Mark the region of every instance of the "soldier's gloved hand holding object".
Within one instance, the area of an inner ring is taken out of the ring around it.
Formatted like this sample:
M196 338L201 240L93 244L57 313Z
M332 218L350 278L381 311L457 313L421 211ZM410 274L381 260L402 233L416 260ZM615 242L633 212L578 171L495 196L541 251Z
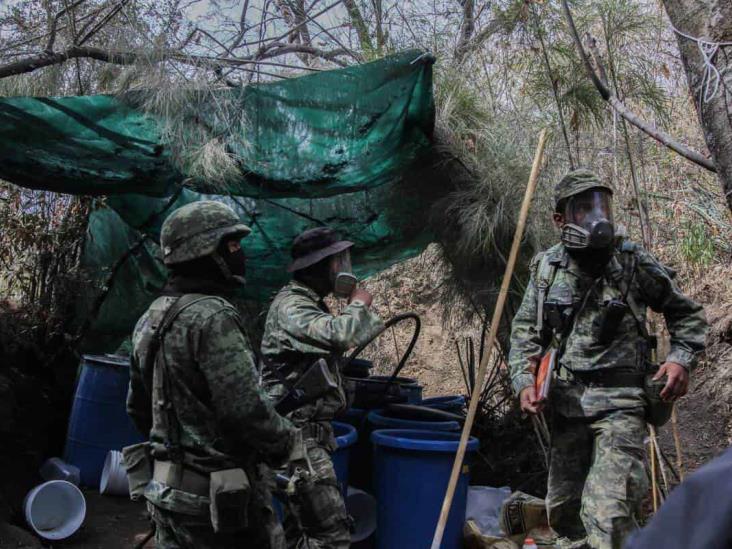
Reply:
M688 389L689 377L688 371L682 366L673 362L665 362L659 369L653 379L658 380L667 375L667 382L660 395L663 400L670 402L675 400L685 395Z

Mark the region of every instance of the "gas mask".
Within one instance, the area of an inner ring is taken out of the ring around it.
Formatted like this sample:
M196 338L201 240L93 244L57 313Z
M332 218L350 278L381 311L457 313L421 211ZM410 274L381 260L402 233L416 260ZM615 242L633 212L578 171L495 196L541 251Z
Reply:
M591 189L577 195L570 197L565 211L566 221L561 230L561 241L567 249L579 251L592 250L605 250L612 246L615 234L612 211L612 196L608 191L599 189Z
M348 298L357 285L358 281L357 277L352 272L352 266L351 262L350 251L346 249L331 257L330 266L330 276L333 286L333 293L335 297L342 298Z

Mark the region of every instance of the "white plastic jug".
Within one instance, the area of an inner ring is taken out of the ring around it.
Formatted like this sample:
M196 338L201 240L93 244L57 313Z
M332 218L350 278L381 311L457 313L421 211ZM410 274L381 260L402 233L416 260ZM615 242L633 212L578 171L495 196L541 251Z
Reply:
M35 533L45 539L52 540L59 540L67 538L77 531L84 521L86 510L86 503L82 492L73 484L67 481L59 480L53 480L39 485L32 489L26 496L23 506L26 520Z

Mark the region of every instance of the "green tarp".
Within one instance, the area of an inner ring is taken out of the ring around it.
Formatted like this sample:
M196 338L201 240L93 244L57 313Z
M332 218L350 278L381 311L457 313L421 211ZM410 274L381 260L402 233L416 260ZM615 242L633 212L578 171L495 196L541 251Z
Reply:
M399 177L404 167L419 157L429 145L434 116L431 83L431 63L418 52L410 51L369 64L240 89L224 89L188 99L196 111L189 114L191 128L205 128L210 135L220 136L229 152L240 165L240 177L228 185L227 192L247 196L319 197L372 188ZM171 145L162 139L163 123L135 108L145 94L138 92L122 96L42 97L0 98L0 177L23 186L76 194L108 195L134 192L160 196L169 193L172 187L191 175L172 162ZM217 192L206 181L194 180L188 184L198 191Z
M134 322L162 286L166 275L156 244L162 222L177 207L207 197L228 202L254 231L243 242L248 260L247 297L264 302L285 280L291 240L298 232L318 224L329 224L355 243L355 261L362 277L418 253L433 237L425 231L428 208L447 187L429 171L434 114L431 58L411 50L373 63L235 90L221 90L202 98L196 116L222 139L240 167L238 176L223 187L191 176L180 162L173 162L173 148L162 139L162 121L136 108L141 99L133 95L48 98L0 98L0 178L25 186L76 194L106 195L90 219L83 264L99 284L109 279L112 266L117 266L109 292L95 318L89 338L95 350L108 350L131 331ZM207 102L234 104L234 122L221 119L221 111ZM149 237L132 255L126 252L143 236ZM93 296L79 306L87 315Z

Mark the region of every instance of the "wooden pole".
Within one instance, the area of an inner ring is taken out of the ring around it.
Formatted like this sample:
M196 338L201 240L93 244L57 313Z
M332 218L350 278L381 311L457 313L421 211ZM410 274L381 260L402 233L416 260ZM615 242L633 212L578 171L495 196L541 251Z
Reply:
M652 496L653 508L654 514L658 509L658 501L656 481L656 461L655 463L656 455L653 446L653 438L649 439L649 444L651 467L651 482Z
M528 215L529 210L543 159L543 154L547 139L547 130L543 129L540 135L529 180L526 189L500 291L491 322L487 345L479 367L476 379L476 387L482 387L491 353L494 346L508 291ZM450 509L459 477L462 467L467 444L475 417L481 391L477 388L471 396L468 410L444 500L432 543L432 549L439 549L441 544Z
M672 409L671 422L676 454L676 464L680 482L684 480L683 459L680 436L679 432L676 406L675 403Z

